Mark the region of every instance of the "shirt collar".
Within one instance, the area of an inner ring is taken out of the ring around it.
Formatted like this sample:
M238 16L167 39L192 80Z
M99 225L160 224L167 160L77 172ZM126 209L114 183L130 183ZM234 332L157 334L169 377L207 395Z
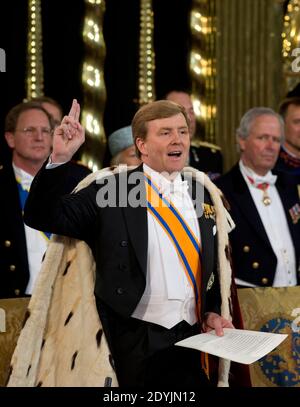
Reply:
M241 158L239 162L239 167L243 176L247 178L247 181L250 177L252 179L251 184L255 186L262 183L266 183L270 185L274 185L277 179L277 176L271 173L273 172L269 171L263 176L260 175L256 173L250 168L245 165L242 161Z
M30 174L18 167L13 163L12 164L16 179L20 182L23 187L30 187L31 184L34 177Z
M156 184L160 193L162 193L167 196L174 193L182 195L186 194L188 190L188 185L187 181L183 181L181 174L179 171L174 180L170 180L165 177L158 172L154 170L146 164L144 162L143 167L144 172L149 175L154 184Z

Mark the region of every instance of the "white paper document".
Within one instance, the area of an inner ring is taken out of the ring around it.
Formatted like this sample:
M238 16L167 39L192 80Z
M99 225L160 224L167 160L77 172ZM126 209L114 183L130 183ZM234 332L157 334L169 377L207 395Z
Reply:
M191 348L226 359L245 364L251 364L264 356L270 352L286 339L288 335L256 331L234 329L224 328L224 336L218 337L214 331L193 336L176 343L176 345Z

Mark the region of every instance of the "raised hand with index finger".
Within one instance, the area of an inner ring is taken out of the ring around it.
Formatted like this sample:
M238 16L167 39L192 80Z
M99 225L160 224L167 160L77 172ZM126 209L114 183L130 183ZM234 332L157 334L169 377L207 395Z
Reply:
M53 139L53 148L51 156L51 161L54 163L59 163L69 161L75 153L83 143L85 139L84 129L81 125L79 121L80 111L80 106L76 99L73 99L72 105L69 114L62 119L61 125L56 128L54 132Z

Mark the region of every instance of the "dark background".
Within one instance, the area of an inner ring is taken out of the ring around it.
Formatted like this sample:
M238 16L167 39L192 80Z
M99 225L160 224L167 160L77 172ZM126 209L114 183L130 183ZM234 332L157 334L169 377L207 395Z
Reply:
M113 131L130 123L133 115L137 109L138 91L139 17L139 0L106 0L106 10L104 18L104 35L106 46L105 75L107 98L104 120L104 125L107 137ZM81 80L81 71L84 54L82 31L85 5L83 0L42 0L43 50L44 72L44 94L57 99L67 113L73 97L83 102ZM153 0L155 30L154 35L155 58L156 64L155 78L157 98L161 98L164 93L174 87L184 88L189 87L188 53L190 44L189 19L191 0ZM0 73L0 123L2 135L5 115L10 108L23 100L26 96L26 60L28 4L27 0L17 0L0 4L0 47L6 51L6 73Z

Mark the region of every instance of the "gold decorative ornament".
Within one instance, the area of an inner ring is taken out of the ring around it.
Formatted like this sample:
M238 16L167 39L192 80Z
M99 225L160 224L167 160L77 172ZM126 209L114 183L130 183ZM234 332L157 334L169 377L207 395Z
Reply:
M216 5L215 0L193 0L190 18L190 27L192 39L192 44L190 54L190 72L192 80L192 99L198 125L201 127L201 138L212 143L216 143L216 130L215 126L216 116L216 63L215 59L216 49L216 25L215 21L216 11Z
M155 100L154 71L155 73L155 56L153 42L153 34L154 26L153 19L152 0L140 0L140 30L139 53L139 105L141 106Z
M269 206L271 203L271 199L264 190L264 195L262 201L265 206Z
M258 189L262 190L263 194L262 201L265 206L269 206L271 203L271 199L268 193L269 184L267 183L262 183L258 185L257 186Z
M29 0L28 5L28 26L27 55L26 96L28 100L36 97L43 96L44 78L43 66L42 51L42 29L41 6L41 0Z
M300 0L290 0L287 5L287 10L284 16L283 30L282 35L282 52L283 60L284 74L286 78L287 85L287 89L290 90L294 88L300 79Z
M106 91L104 79L104 62L106 49L103 34L103 18L105 11L105 0L85 0L85 12L83 28L83 37L85 53L82 70L82 84L84 97L81 120L86 132L86 139L80 159L84 163L91 169L95 171L102 167L102 160L104 155L106 140L103 124L103 117L106 99Z

